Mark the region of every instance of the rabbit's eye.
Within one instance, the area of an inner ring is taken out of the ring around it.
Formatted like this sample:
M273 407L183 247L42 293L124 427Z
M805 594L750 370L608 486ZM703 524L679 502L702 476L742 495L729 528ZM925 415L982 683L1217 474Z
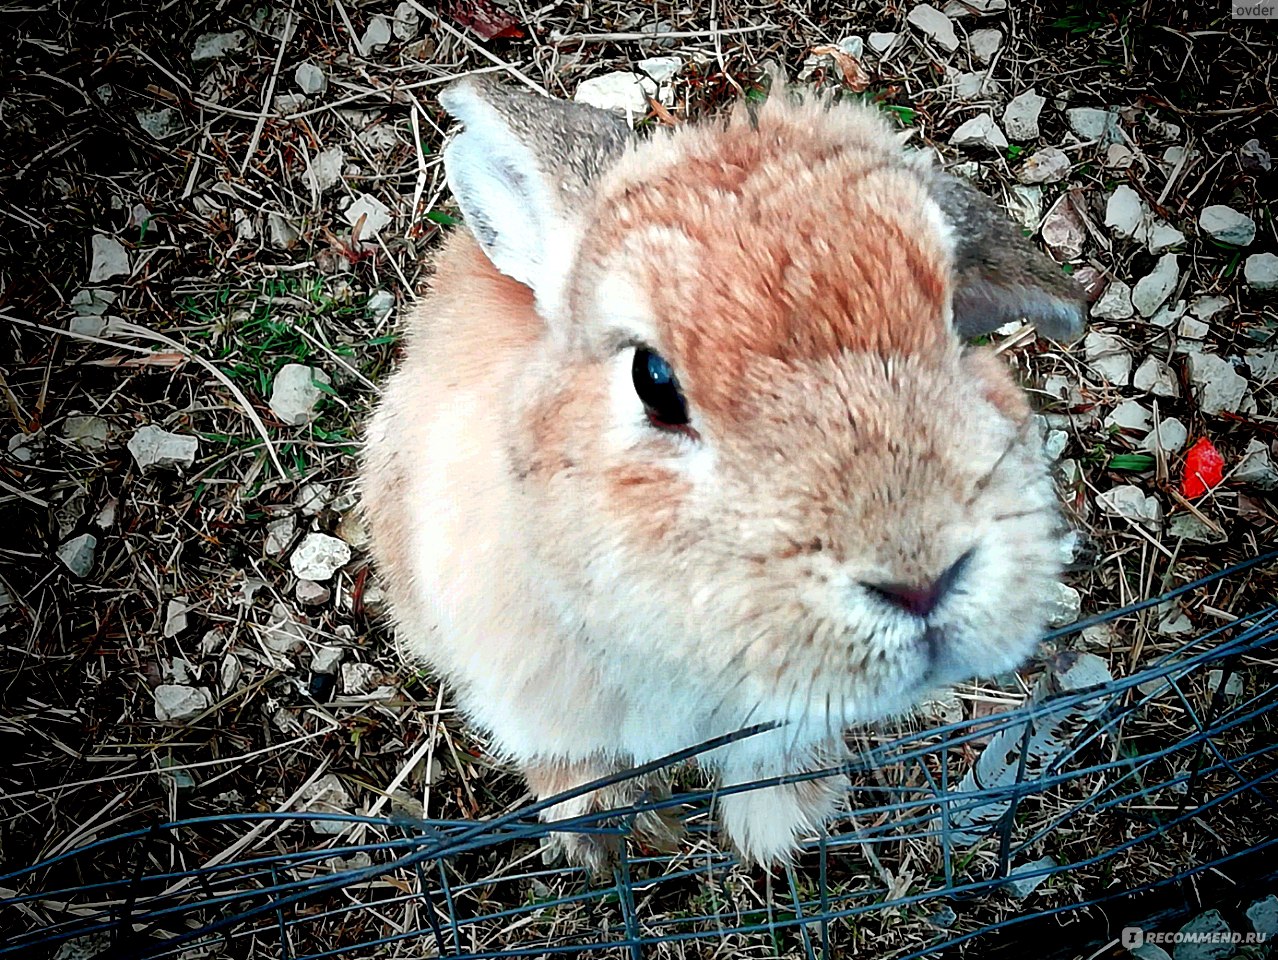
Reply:
M688 415L685 400L679 388L678 381L667 361L657 353L641 347L635 351L632 368L632 376L635 389L653 425L665 429L680 430L688 425Z

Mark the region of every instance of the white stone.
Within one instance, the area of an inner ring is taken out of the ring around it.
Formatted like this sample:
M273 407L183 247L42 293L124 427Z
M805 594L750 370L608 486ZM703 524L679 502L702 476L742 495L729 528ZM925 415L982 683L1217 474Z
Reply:
M385 17L381 15L374 15L370 20L359 43L359 48L362 55L366 57L388 45L392 38L391 26Z
M82 578L88 576L94 564L95 554L98 541L94 535L85 533L71 539L59 546L56 552L58 558L69 571L76 576Z
M333 674L337 672L338 668L345 656L346 649L340 646L326 645L318 645L312 655L311 668L313 672L321 674Z
M1053 256L1059 261L1067 261L1076 259L1081 256L1086 238L1086 233L1083 223L1070 201L1069 194L1065 193L1060 196L1043 219L1041 230L1042 239Z
M1053 594L1050 600L1048 626L1053 627L1065 626L1077 621L1081 612L1082 602L1081 596L1077 590L1063 583L1058 582L1054 584Z
M636 63L637 70L659 85L665 85L674 78L684 65L684 60L677 56L659 56L641 60Z
M1179 933L1188 935L1183 937L1182 941L1176 943L1173 953L1175 960L1225 960L1235 956L1231 930L1218 911L1213 909L1199 915L1181 927Z
M1038 231L1042 217L1042 187L1014 183L1009 189L1009 198L1008 209L1013 218L1027 230L1033 233Z
M1210 324L1189 316L1182 316L1177 331L1179 337L1196 340L1205 340L1211 332Z
M1144 433L1152 428L1153 424L1152 414L1136 400L1125 400L1117 405L1111 413L1102 421L1106 427L1116 427L1124 431Z
M296 519L290 515L268 522L266 527L265 550L268 556L278 557L286 550L296 531Z
M306 107L308 100L306 96L300 93L281 93L275 95L272 100L272 108L276 114L285 117L300 112Z
M1146 233L1147 248L1151 254L1159 254L1183 244L1186 238L1182 231L1160 220L1154 220L1148 227Z
M1044 439L1043 446L1044 456L1050 461L1058 460L1063 454L1069 442L1069 435L1066 431L1053 429L1048 431Z
M1269 153L1255 137L1244 143L1238 150L1244 167L1255 172L1268 172L1273 169L1272 159Z
M225 33L205 33L198 36L192 49L191 58L193 63L198 64L222 58L228 54L243 49L248 39L246 31L240 30L233 30Z
M320 533L309 533L290 556L290 566L294 574L300 578L319 582L328 580L351 559L351 549L345 542L335 537Z
M370 315L380 320L386 317L396 304L394 294L385 290L376 290L369 298L366 305Z
M1278 896L1271 894L1263 899L1255 901L1248 908L1245 913L1254 931L1269 940L1278 939Z
M130 274L130 261L125 247L113 237L103 234L95 234L91 239L91 266L87 283L100 283L118 276Z
M341 690L344 695L357 695L369 692L375 688L382 674L378 668L371 664L359 662L341 664Z
M1208 235L1220 242L1242 247L1248 246L1255 239L1256 225L1250 217L1226 205L1215 204L1206 207L1200 212L1199 227Z
M270 616L262 631L262 640L265 647L274 652L282 654L290 654L297 650L304 644L307 634L306 628L294 618L292 611L282 602L277 601L272 607Z
M1151 317L1173 292L1180 278L1178 258L1175 254L1167 253L1160 257L1154 269L1138 281L1132 291L1132 305L1142 317Z
M145 471L154 467L180 469L189 468L194 464L198 451L198 441L197 437L175 434L151 425L140 427L128 442L127 447L140 468Z
M1220 533L1205 523L1191 512L1177 513L1169 522L1167 532L1169 536L1201 543L1215 543L1220 542L1224 539Z
M1025 863L1009 870L1007 879L1003 885L1014 899L1023 900L1032 893L1051 876L1047 869L1057 867L1057 863L1051 856L1045 856L1040 859ZM1035 876L1024 877L1020 875L1031 873L1036 874Z
M82 449L91 450L101 450L107 445L110 433L110 426L107 420L100 417L88 415L72 415L64 422L62 432L65 439Z
M1170 328L1184 315L1186 308L1186 302L1181 300L1163 305L1151 318L1149 322L1157 327Z
M1190 633L1193 629L1193 624L1184 613L1178 610L1174 610L1161 618L1158 622L1156 629L1159 634L1171 636L1178 636Z
M1156 497L1146 495L1142 489L1134 485L1124 484L1098 494L1096 503L1108 514L1121 517L1147 525L1155 524L1161 519L1162 513L1161 505Z
M334 774L325 774L304 788L301 794L301 809L310 813L349 814L354 811L354 802L341 780ZM352 825L348 821L329 821L316 819L307 821L316 835L335 836L343 833Z
M314 63L307 61L298 65L294 73L294 80L299 89L308 96L322 95L327 88L328 80L326 75L322 69Z
M948 0L943 9L945 15L954 19L959 19L973 15L980 17L986 17L995 16L1008 8L1008 0Z
M1184 448L1188 438L1187 428L1178 419L1170 417L1162 420L1142 441L1142 447L1152 452L1160 448L1167 453L1174 454Z
M397 39L407 42L415 38L420 28L420 14L413 4L404 0L395 8L392 30Z
M234 691L238 686L243 670L239 660L234 654L227 654L223 659L219 669L219 684L221 689L225 694Z
M1009 101L1003 113L1003 122L1008 139L1019 141L1028 141L1039 136L1039 117L1043 107L1046 102L1046 98L1038 94L1034 88L1030 88ZM1054 152L1064 155L1060 150Z
M1003 35L1000 30L987 28L973 31L969 34L968 39L969 50L976 61L983 64L988 64L995 55L1003 42Z
M1105 219L1105 224L1117 236L1129 239L1134 237L1142 231L1145 214L1144 204L1138 193L1125 183L1116 188L1107 201Z
M368 193L362 193L350 205L343 214L347 223L354 227L364 218L360 234L361 240L373 240L392 220L389 207L378 198Z
M164 638L174 638L187 630L189 623L188 612L190 608L186 597L176 597L169 600L166 606L162 630Z
M868 36L868 43L871 49L881 55L887 52L897 40L898 36L895 32L871 32Z
M658 90L656 84L640 74L628 71L618 71L585 80L578 85L573 98L576 102L585 103L601 109L623 113L629 118L633 116L641 117L648 112L648 97L657 95Z
M153 110L135 111L135 116L140 126L150 135L158 140L168 139L182 132L185 128L185 124L182 114L177 110L168 106Z
M954 52L959 47L959 41L950 18L932 5L924 3L914 7L907 16L907 21L929 37L947 52Z
M1278 380L1278 350L1254 350L1246 352L1246 357L1251 376L1260 383L1267 383L1274 380Z
M311 158L308 168L309 177L316 190L322 193L340 182L344 163L344 152L342 146L338 145L329 148L318 153Z
M1147 356L1138 367L1132 379L1132 387L1159 397L1175 397L1179 395L1179 383L1173 370L1157 357Z
M294 426L302 426L312 421L317 414L315 407L325 393L320 385L327 386L332 382L327 373L320 369L300 364L286 364L275 376L269 403L272 410L283 423Z
M311 580L305 579L299 579L294 590L295 598L304 606L318 606L327 602L331 596L330 588Z
M332 501L332 495L325 485L313 483L306 483L299 489L294 501L299 510L306 516L316 516Z
M1126 319L1132 317L1134 312L1131 288L1121 280L1113 280L1093 305L1090 312L1093 317L1104 319Z
M954 96L959 100L971 101L987 98L1000 98L1002 93L1001 86L985 72L964 72L954 71L951 75L951 83Z
M1251 255L1247 258L1244 268L1244 276L1247 283L1253 290L1263 293L1267 293L1278 290L1278 255L1266 252Z
M1251 439L1243 456L1231 475L1234 480L1248 484L1260 490L1269 491L1278 489L1278 474L1271 456L1269 448L1262 440Z
M210 695L204 688L173 684L161 684L154 689L155 713L156 719L161 722L186 720L194 717L209 709L214 704Z
M112 498L107 500L95 516L94 523L100 530L106 531L111 529L115 525L116 513L118 506L118 499Z
M1162 157L1163 163L1166 168L1170 170L1189 158L1196 155L1196 151L1188 150L1182 146L1170 146L1164 150Z
M1109 169L1127 169L1135 162L1135 155L1131 149L1122 143L1112 143L1106 150L1104 162L1105 167Z
M300 240L300 234L288 219L281 214L273 211L269 213L267 219L271 245L277 249L284 250L291 249Z
M1018 177L1022 182L1036 184L1057 182L1067 176L1071 168L1071 163L1067 154L1057 147L1047 147L1035 153L1027 159L1018 172ZM1010 123L1009 124L1008 135L1013 136Z
M1193 385L1200 410L1205 415L1217 415L1224 412L1238 412L1246 395L1248 386L1246 379L1239 375L1232 364L1215 354L1200 353L1189 355L1188 362L1190 380Z
M1189 305L1189 312L1201 320L1209 321L1219 313L1232 305L1228 298L1222 296L1198 297Z
M1122 136L1119 130L1117 114L1104 109L1088 107L1078 107L1065 110L1067 123L1072 131L1080 138L1087 141L1102 140L1106 142L1121 142Z
M1125 344L1120 339L1098 331L1091 331L1084 340L1084 351L1090 368L1099 376L1111 384L1122 387L1127 385L1131 374L1132 358Z

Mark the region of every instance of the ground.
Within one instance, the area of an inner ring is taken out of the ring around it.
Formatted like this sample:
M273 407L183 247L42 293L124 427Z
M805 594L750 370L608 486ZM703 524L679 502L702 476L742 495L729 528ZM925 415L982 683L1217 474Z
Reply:
M1091 292L1091 333L1077 344L1053 343L1016 324L990 338L1036 398L1075 541L1060 620L1115 609L1260 552L1276 540L1278 381L1272 24L1229 20L1222 5L949 2L942 13L914 3L527 4L456 0L432 8L409 2L110 4L110 13L70 0L3 11L4 145L0 149L0 335L4 416L0 426L0 673L3 677L0 872L102 837L175 816L297 809L324 787L338 808L453 820L492 817L522 802L523 789L451 710L447 689L398 655L385 623L352 486L361 424L397 354L399 321L429 279L428 252L456 216L437 158L449 124L433 95L448 79L482 70L566 98L588 81L639 68L659 80L637 104L640 125L687 122L742 96L762 96L765 67L881 105L924 147L997 199ZM1278 584L1272 564L1066 641L1125 678L1195 635L1264 605ZM971 718L1023 702L1042 664L1007 688L965 686L950 707ZM883 956L925 942L903 914L846 935L872 938ZM1251 842L1265 828L1261 803L1255 824L1216 819L1186 849ZM1263 648L1237 662L1246 695L1264 698L1274 656ZM1222 483L1184 451L1206 437L1224 458ZM1115 842L1124 827L1098 817L1070 841ZM458 863L458 878L502 869L502 850ZM1186 712L1168 708L1148 735L1184 736ZM648 908L695 913L704 903L688 890ZM909 858L875 867L909 891ZM520 931L497 931L484 945L519 946ZM747 870L733 880L748 900L761 881ZM323 846L303 830L276 843ZM1245 735L1274 742L1263 716Z

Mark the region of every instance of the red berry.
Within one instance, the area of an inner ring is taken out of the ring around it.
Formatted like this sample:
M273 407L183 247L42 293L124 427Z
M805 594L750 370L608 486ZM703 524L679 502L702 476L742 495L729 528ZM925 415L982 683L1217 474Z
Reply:
M1199 497L1209 489L1219 484L1223 477L1224 459L1208 437L1203 437L1187 453L1183 467L1181 487L1184 495L1189 498Z

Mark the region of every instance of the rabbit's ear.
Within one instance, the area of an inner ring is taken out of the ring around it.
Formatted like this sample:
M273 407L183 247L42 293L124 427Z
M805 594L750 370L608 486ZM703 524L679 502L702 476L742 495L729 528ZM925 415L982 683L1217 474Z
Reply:
M450 142L443 155L447 181L473 234L497 269L532 289L543 312L555 312L576 247L580 217L592 199L595 180L624 150L630 131L619 119L595 107L513 91L486 77L472 77L450 84L438 97L447 111L464 124L464 131Z
M1083 291L1054 261L1033 247L1025 236L992 201L961 179L933 171L929 190L953 232L954 266L953 320L956 331L965 338L980 335L1022 318L1052 339L1068 341L1076 338L1083 330L1085 319Z

